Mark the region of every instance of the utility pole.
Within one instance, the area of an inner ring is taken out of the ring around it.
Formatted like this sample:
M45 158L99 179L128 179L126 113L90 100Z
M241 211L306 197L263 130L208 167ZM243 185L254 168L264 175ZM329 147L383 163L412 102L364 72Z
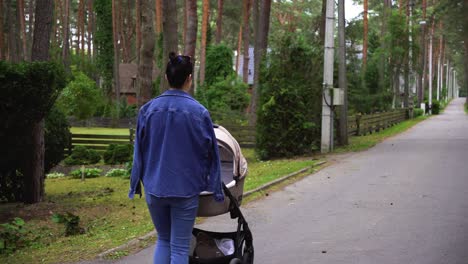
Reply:
M433 20L431 30L429 37L429 60L428 64L429 72L428 81L429 86L428 88L429 92L428 105L429 113L431 116L432 112L432 92L433 88L432 84L433 78L432 71L433 73L433 66L432 62L433 56L433 40L434 26L435 22Z
M335 16L335 0L327 0L326 11L325 38L324 49L323 90L322 108L321 141L321 153L327 153L333 150L333 113L332 109L333 105L331 98L331 94L330 90L333 88L334 48L334 38Z
M347 94L347 87L346 64L345 27L345 13L344 0L338 0L338 27L339 49L339 88L343 89L344 98L343 99L343 104L340 110L340 141L341 145L348 145L348 122L347 117L348 113Z

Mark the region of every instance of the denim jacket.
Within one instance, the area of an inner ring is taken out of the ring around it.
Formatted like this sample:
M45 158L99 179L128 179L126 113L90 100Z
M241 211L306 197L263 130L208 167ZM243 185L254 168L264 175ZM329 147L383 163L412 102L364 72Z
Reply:
M222 189L218 148L212 122L209 113L206 108L182 90L168 90L160 96L150 101L141 108L138 117L135 142L133 166L131 176L129 198L133 198L135 194L141 195L141 182L144 184L145 193L160 197L192 197L204 191L214 192L214 200L223 201L224 197Z

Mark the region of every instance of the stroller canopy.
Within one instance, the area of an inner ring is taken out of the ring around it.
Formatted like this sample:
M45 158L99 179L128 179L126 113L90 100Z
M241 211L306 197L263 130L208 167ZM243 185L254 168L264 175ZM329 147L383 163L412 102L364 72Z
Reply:
M247 162L245 158L242 154L239 144L234 137L230 134L228 130L221 126L219 126L214 128L215 133L217 140L218 145L221 164L222 170L221 168L222 180L227 186L229 188L235 185L235 178L242 179L247 175Z

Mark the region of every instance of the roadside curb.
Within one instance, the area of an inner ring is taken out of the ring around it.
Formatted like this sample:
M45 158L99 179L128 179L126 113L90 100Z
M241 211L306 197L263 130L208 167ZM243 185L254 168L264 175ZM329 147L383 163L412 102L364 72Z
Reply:
M326 163L326 161L320 161L315 164L311 166L307 167L295 172L289 174L280 178L267 183L252 190L248 191L243 194L243 198L249 197L253 194L264 190L283 182L293 177L305 172L309 170L320 166ZM107 256L115 252L124 250L130 247L137 245L142 241L149 239L156 236L156 232L154 230L140 237L133 239L126 243L117 247L113 248L101 253L97 256L99 260L103 260Z

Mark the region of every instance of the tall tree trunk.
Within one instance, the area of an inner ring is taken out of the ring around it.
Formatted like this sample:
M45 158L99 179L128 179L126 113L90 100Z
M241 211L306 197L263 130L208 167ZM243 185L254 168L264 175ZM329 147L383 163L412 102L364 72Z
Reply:
M163 16L162 23L163 33L162 33L164 37L163 42L163 52L162 56L163 58L163 62L167 61L168 55L171 51L172 52L178 53L178 37L177 10L176 1L170 0L162 0L162 18ZM165 78L161 78L163 83L161 87L161 92L168 90L169 86ZM165 68L164 62L163 67Z
M135 29L136 33L136 50L137 64L140 65L140 51L142 39L142 35L141 28L142 27L141 22L142 13L141 11L142 5L141 0L136 0L136 8L135 6L136 14L136 25Z
M242 40L242 35L243 37L242 31L243 27L241 23L239 30L238 36L237 51L236 66L235 64L236 73L238 74L240 73L239 68L240 60L241 56Z
M27 61L28 58L27 53L28 55L27 48L27 43L25 22L24 7L24 0L18 0L17 5L18 3L18 15L20 24L20 28L22 44L22 52L23 58L21 58L25 61Z
M390 14L392 5L392 1L390 0L384 0L383 15L381 32L381 36L380 37L381 41L380 46L382 50L386 50L387 48L387 44L385 40L385 36L387 31L387 21ZM386 59L384 55L385 54L381 54L379 60L378 74L379 78L379 92L381 93L385 91L385 80L386 64L387 66Z
M322 7L321 12L320 27L319 34L321 43L320 44L322 47L325 41L325 34L326 16L326 10L327 0L322 0ZM368 0L363 0L366 1Z
M408 33L408 38L404 39L407 49L405 53L404 66L404 98L403 105L405 108L409 108L410 85L410 72L412 78L412 61L411 63L412 57L412 49L411 45L412 39L412 28L411 30L412 24L412 2L407 1L406 10L406 29Z
M126 14L128 10L125 8L121 8L124 4L122 0L120 0L118 14L118 18L119 38L119 42L121 47L122 53L122 62L125 63L129 63L130 61L130 48L127 42L127 35L130 32L126 32L126 30L124 20L129 17Z
M207 39L208 26L209 18L210 7L209 6L209 0L203 0L203 5L202 26L202 32L200 56L200 74L199 81L200 85L204 85L205 75L206 53Z
M30 157L26 158L26 164L24 170L24 199L25 203L37 203L42 200L44 193L44 118L34 124L31 130L31 138L32 142L30 154ZM53 0L37 0L36 9L36 16L34 30L35 30L32 49L32 61L49 61L50 35L52 26L53 8Z
M4 15L3 17L4 11L4 5L3 0L0 0L0 60L5 60L5 53L4 34Z
M426 33L426 26L422 24L422 31L420 36L421 40L421 45L420 43L421 48L420 59L420 71L417 85L418 91L418 105L422 105L420 104L423 103L424 97L425 78L426 60L426 47L425 43ZM423 15L422 20L425 21L426 17L426 0L422 0L422 9Z
M154 21L153 16L153 5L152 1L143 1L141 7L141 24L143 36L142 42L142 46L140 50L140 59L138 67L137 86L137 91L139 91L138 101L138 105L141 106L150 100L152 95L152 86L153 58L154 54L155 42Z
M364 4L363 21L363 43L362 58L363 72L365 71L367 64L367 60L368 40L368 0L364 0Z
M193 62L195 62L195 55L197 35L197 27L198 23L197 10L197 0L186 0L186 10L187 12L185 16L187 19L187 27L185 31L185 47L184 54L191 57ZM190 90L190 94L194 95L194 84L193 82Z
M270 22L271 4L271 0L260 0L260 2L258 26L256 29L255 39L254 72L254 82L252 90L252 95L249 110L250 108L249 124L255 126L257 122L257 108L259 101L260 70L263 59L265 57L268 44L269 26Z
M19 37L16 25L16 17L15 15L16 13L12 5L11 0L6 0L6 6L7 24L8 34L7 38L8 42L8 60L12 62L16 63L20 61L18 49L18 39Z
M442 68L443 41L443 35L442 35L440 36L439 37L439 48L437 66L438 71L437 74L437 100L440 101L440 96L442 88ZM443 26L441 21L439 24L439 26L441 33L443 30Z
M77 55L81 55L82 60L84 57L84 34L85 36L84 29L84 8L85 6L84 1L86 0L80 0L79 4L78 13L78 22L77 29L78 27L77 50Z
M34 21L35 13L34 15L35 5L35 0L30 0L28 3L28 12L29 16L28 23L28 37L27 35L28 41L28 61L32 60L31 59L32 46L33 36L33 29Z
M184 0L183 13L183 25L182 40L182 44L183 42L185 46L186 41L187 27L188 20L187 22L187 16L188 8L187 10L188 0Z
M243 46L244 50L243 69L243 81L248 84L249 70L249 64L250 56L249 58L250 36L250 16L252 0L244 0L243 11L244 16L243 17L243 41L244 45Z
M217 20L216 25L217 25L216 36L216 44L218 44L221 42L222 36L222 23L223 11L224 1L222 0L218 0L218 7L217 12L218 12L217 16Z
M65 69L69 72L70 72L70 0L64 0L64 12L63 29L63 33L62 35L63 37L62 58Z
M94 0L88 0L88 22L87 29L88 33L87 40L87 48L88 58L91 62L92 58L92 48L91 50L92 42L93 37L94 39L93 33L94 23L93 1Z
M155 0L156 14L156 18L155 16L156 22L156 26L155 30L157 35L159 35L162 31L162 21L163 17L162 10L162 0Z
M466 103L468 106L468 16L466 15L464 17L464 67L464 82L466 93ZM464 0L463 5L464 14L468 13L468 0Z
M118 43L120 36L119 38L119 33L120 31L118 26L119 24L119 20L118 15L119 5L118 0L112 0L112 9L113 31L113 35L114 57L114 65L113 69L114 73L114 87L115 99L117 104L120 104L120 76L119 72L120 58L120 47Z
M339 132L340 140L341 145L348 145L348 122L347 118L348 114L347 95L347 85L346 54L345 31L345 11L344 0L338 0L338 27L339 49L338 53L339 59L339 88L343 89L344 95L344 102L340 109L340 117L339 126L340 128Z

